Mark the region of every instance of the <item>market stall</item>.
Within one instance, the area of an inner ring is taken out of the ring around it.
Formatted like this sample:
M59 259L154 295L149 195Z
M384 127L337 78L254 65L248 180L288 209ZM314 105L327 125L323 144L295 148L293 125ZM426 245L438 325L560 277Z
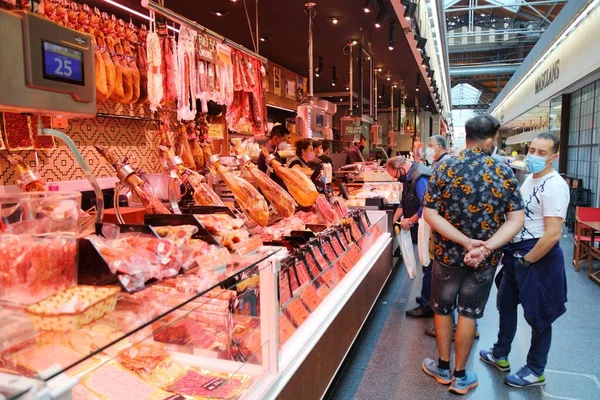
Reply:
M74 399L291 398L302 392L309 398L323 395L387 280L392 268L391 241L386 212L349 207L345 200L317 187L302 170L285 167L268 154L269 173L261 172L255 164L261 147L252 139L227 137L236 133L259 139L267 131L263 57L153 2L144 3L151 10L150 27L121 20L97 8L64 0L35 1L29 11L15 10L14 2L0 3L0 30L15 40L0 49L0 77L14 95L0 94L0 158L3 162L0 201L0 390L11 399L26 393L33 398ZM177 28L155 18L154 13L165 15ZM7 72L13 63L21 64L9 78ZM276 175L285 185L285 189L272 179Z

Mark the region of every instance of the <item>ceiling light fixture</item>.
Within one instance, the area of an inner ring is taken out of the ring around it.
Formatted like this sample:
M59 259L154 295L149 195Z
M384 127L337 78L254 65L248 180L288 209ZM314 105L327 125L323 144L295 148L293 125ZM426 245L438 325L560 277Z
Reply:
M388 48L391 52L393 50L396 42L395 22L395 20L391 19L389 23L389 44Z
M388 76L386 79L388 81L392 80L390 79L392 78Z
M349 91L349 87L346 87L345 90L348 91Z
M215 16L220 17L224 16L228 14L228 12L223 10L211 10L211 14Z
M417 48L422 51L424 51L427 40L427 39L417 34L415 34L414 37L417 42Z
M380 29L384 22L387 17L387 12L384 7L381 7L376 19L375 23L375 27Z
M353 46L358 44L358 41L356 39L352 39L350 42L351 46L352 44Z
M377 71L381 73L383 70L382 68L378 68Z
M261 37L260 40L262 42L264 42L270 40L271 38L267 36L263 36L265 37Z
M366 0L364 5L363 8L364 13L370 13L371 11L371 0Z
M332 25L337 25L342 19L341 17L337 17L333 16L335 17L331 17L328 19L330 23L334 24Z
M420 76L421 75L417 74L416 81L416 91L418 92L420 89Z
M145 19L149 21L153 21L152 20L149 16L130 8L115 1L111 0L104 0L105 2L110 4L116 7L126 11L131 14L135 15L143 19ZM167 28L175 32L179 33L179 29L177 29L171 26L167 25Z
M405 5L404 17L409 21L413 19L416 11L417 5L416 3L412 1L408 1Z
M323 68L323 56L319 56L318 59L318 66L315 70L315 76L318 77L319 77L321 72L322 72Z
M334 65L332 68L332 86L335 86L337 82L337 79L336 68Z

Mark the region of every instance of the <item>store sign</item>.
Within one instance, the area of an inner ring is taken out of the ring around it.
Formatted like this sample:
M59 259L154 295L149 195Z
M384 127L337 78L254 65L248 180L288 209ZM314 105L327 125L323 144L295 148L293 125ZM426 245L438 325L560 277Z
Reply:
M208 138L211 139L224 139L224 125L222 124L213 124L209 123L208 126L209 127L208 132Z
M212 63L216 64L217 60L217 43L215 39L205 34L200 33L198 36L198 57L203 60Z
M554 62L540 75L536 78L535 83L535 92L536 94L543 90L559 79L560 75L560 68L559 66L560 62L560 58Z
M541 62L537 68L524 80L520 82L502 103L500 107L494 108L492 115L501 120L503 124L507 124L545 101L553 98L566 89L582 80L582 78L590 75L600 69L600 52L593 49L600 49L600 8L596 7L556 46L551 54ZM565 61L561 64L559 60ZM505 118L500 118L502 114Z

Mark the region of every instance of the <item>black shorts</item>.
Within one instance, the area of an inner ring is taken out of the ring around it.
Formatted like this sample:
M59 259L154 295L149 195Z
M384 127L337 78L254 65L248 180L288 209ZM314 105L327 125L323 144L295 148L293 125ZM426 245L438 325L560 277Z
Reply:
M478 269L463 267L452 267L444 264L434 259L432 274L432 288L430 300L430 306L436 314L447 315L451 314L458 305L458 312L459 314L472 319L480 319L483 315L484 309L489 297L496 269L492 266L488 266Z

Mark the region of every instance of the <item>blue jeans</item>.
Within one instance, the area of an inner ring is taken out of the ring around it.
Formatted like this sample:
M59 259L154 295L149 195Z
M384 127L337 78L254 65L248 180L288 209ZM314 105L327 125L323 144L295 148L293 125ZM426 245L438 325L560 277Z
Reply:
M498 290L497 301L497 306L500 317L500 325L497 343L494 344L493 351L494 357L508 357L511 350L511 345L517 330L517 307L520 302L518 289L522 283L523 278L527 268L516 264L520 262L516 258L514 263L507 263L504 267L502 279ZM551 325L541 332L531 325L532 333L531 343L527 358L527 366L538 376L542 375L546 366L551 343L552 333Z

